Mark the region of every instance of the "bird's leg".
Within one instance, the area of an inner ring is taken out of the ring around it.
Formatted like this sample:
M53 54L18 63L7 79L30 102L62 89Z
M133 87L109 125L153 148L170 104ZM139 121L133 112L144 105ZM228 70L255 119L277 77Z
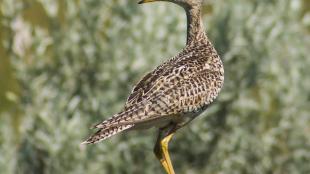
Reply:
M174 134L175 130L175 128L171 129L171 127L168 131L166 130L167 131L160 129L159 131L157 140L154 148L154 152L156 156L165 169L168 174L175 174L172 163L171 164L171 159L170 159L168 146L169 142Z

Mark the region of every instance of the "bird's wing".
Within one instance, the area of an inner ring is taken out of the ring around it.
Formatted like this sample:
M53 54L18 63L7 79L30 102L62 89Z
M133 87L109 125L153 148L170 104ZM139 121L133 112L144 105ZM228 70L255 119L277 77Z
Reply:
M195 112L200 110L207 105L213 101L219 92L219 90L222 85L222 80L215 78L219 77L221 72L211 71L207 69L204 69L199 72L192 74L190 77L182 80L177 78L175 79L176 81L171 83L170 86L161 85L157 84L158 87L152 88L152 90L148 92L147 98L143 99L139 102L129 106L127 109L120 113L115 115L109 119L103 122L96 125L95 128L105 129L111 127L123 125L131 125L146 121L173 115L177 115L181 113Z

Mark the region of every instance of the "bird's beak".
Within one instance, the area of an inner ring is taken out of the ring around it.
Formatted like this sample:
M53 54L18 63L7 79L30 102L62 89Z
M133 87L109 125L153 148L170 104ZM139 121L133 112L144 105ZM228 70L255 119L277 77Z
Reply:
M156 1L158 0L142 0L137 3L140 4L152 2Z

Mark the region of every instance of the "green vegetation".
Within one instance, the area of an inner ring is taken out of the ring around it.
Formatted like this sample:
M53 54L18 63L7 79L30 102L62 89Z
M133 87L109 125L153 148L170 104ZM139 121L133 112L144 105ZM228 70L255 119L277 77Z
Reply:
M81 147L80 143L93 131L88 128L94 123L100 121L121 109L132 86L144 74L168 58L176 54L185 44L186 23L184 12L177 6L163 2L140 6L131 0L90 0L86 1L38 0L1 0L0 7L0 168L1 173L10 174L16 173L21 174L91 174L134 173L156 174L164 172L152 152L156 134L156 129L119 135L96 145ZM217 101L202 115L177 133L170 145L172 158L177 173L200 174L210 173L227 174L269 174L310 174L310 46L310 9L308 0L252 0L209 0L204 9L204 20L207 32L220 54L225 64L225 85Z

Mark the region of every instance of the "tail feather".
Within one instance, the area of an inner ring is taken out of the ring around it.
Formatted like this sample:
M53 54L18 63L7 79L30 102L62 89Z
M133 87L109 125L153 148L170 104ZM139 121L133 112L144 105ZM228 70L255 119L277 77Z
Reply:
M108 119L93 126L91 127L93 128L106 129L112 126L115 127L124 123L123 125L130 125L128 124L133 123L138 120L136 119L143 116L144 116L144 110L143 106L142 108L138 106L136 107L134 107L127 110L114 115Z
M93 129L97 128L101 129L105 129L111 126L116 122L117 116L119 116L119 114L117 114L109 118L108 119L96 124L91 127Z
M106 139L118 133L131 128L139 121L143 120L146 115L145 112L144 106L141 104L136 106L132 106L128 108L124 111L116 114L111 117L108 119L93 126L92 128L95 128L100 129L97 132L90 137L84 142L81 144L92 144Z
M116 134L126 130L129 129L135 125L132 124L130 125L124 125L112 127L105 129L99 129L96 133L91 136L85 141L81 144L92 144L97 143L110 137Z

